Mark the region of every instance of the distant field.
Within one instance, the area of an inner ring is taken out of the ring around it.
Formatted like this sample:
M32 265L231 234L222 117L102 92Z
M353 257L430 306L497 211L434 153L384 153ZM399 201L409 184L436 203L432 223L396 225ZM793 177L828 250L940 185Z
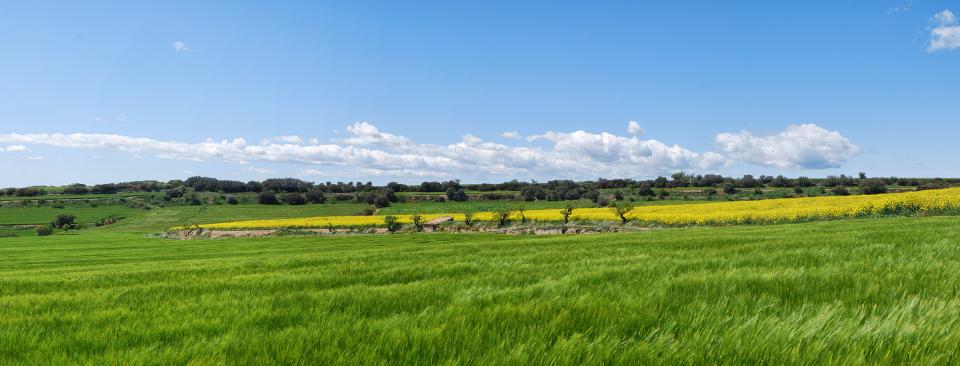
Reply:
M106 218L111 216L118 217L129 217L143 214L146 210L114 205L102 205L97 207L68 207L61 209L49 207L0 208L0 225L23 224L43 224L51 222L57 215L64 214L70 214L76 216L76 223L93 223L102 218Z
M174 226L194 224L202 224L227 221L262 219L276 219L333 215L354 215L370 206L365 204L341 203L331 204L294 206L286 205L217 205L204 207L200 206L173 206L146 211L142 214L108 227L107 230L116 231L149 233L162 232Z
M672 229L642 233L544 237L473 234L418 234L340 237L281 237L223 240L167 240L95 229L72 235L0 239L0 364L611 364L949 364L960 357L960 276L960 219L955 217L870 219L770 226Z
M95 199L125 198L149 196L153 194L158 194L160 193L142 192L133 192L129 193L109 194L94 194L72 195L53 195L31 196L8 196L6 195L0 196L0 201L16 201L39 200L53 201L60 200L72 200Z

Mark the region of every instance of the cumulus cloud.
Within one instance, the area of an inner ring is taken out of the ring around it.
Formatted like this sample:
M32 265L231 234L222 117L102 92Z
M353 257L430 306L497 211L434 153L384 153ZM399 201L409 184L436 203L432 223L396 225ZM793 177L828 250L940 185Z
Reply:
M776 136L758 137L746 132L718 135L717 139L727 156L712 152L697 152L651 139L645 140L635 136L622 136L605 132L596 133L581 130L570 132L548 132L528 137L526 146L510 146L485 140L473 135L463 135L459 141L448 144L419 144L406 137L382 131L368 122L359 122L346 127L349 135L330 143L308 142L297 136L283 136L252 144L243 139L196 142L164 141L148 138L108 134L76 133L0 134L0 143L26 145L45 145L66 148L121 151L134 155L140 154L172 159L199 161L225 161L239 164L281 162L307 165L300 173L305 176L369 176L403 178L455 177L468 179L551 178L589 179L599 177L649 177L679 171L712 171L729 164L733 158L775 167L829 167L838 165L856 153L857 148L836 132L829 132L814 125L791 126L786 132ZM248 171L258 173L260 168L247 167Z
M829 131L814 124L803 124L799 125L790 125L785 131L775 135L765 136L755 136L749 132L731 133L722 133L716 136L716 141L728 158L751 163L763 166L784 169L819 169L839 167L858 153L860 149L837 131Z
M633 135L637 135L645 133L645 130L641 127L637 121L630 120L628 123L627 129L628 133Z
M514 130L515 131L510 131L502 132L500 135L501 137L511 139L520 139L522 138L518 131Z
M27 147L23 145L13 145L0 149L0 151L13 152L30 152L31 150Z
M944 50L951 50L960 48L960 25L958 25L957 17L949 10L943 10L932 17L930 21L935 25L930 31L930 41L927 50L929 52L934 52Z
M173 49L177 52L187 52L191 50L190 48L185 42L181 41L176 41L171 44Z

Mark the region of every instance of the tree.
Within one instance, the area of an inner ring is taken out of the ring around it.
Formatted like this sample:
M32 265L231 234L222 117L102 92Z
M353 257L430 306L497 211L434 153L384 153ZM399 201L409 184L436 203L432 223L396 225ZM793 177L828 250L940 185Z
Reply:
M794 187L794 193L798 195L804 194L804 190L802 188L799 184Z
M546 194L542 188L538 186L532 186L524 186L521 191L521 198L525 201L530 201L541 200L546 199Z
M517 211L520 217L522 223L525 224L528 222L528 218L525 215L526 208L524 206L520 205L517 209Z
M625 224L630 220L625 216L633 211L634 207L630 205L626 204L622 202L616 202L611 206L611 210L621 219L621 224Z
M647 197L655 196L656 194L652 188L651 184L647 182L644 182L639 185L638 190L638 194L641 196L649 196Z
M305 205L308 201L299 193L284 193L283 196L283 200L286 204L293 205Z
M565 225L569 223L571 217L574 210L574 206L573 205L568 203L560 212L563 218L564 223Z
M474 214L472 211L468 210L464 212L464 223L468 226L472 226L473 222Z
M867 179L866 173L864 172L859 172L858 175L860 180L864 180Z
M411 215L411 220L415 227L418 232L422 231L423 225L423 219L422 215L418 212L415 212L415 213Z
M56 219L49 225L55 228L68 229L75 227L75 221L76 217L74 215L66 214L61 214L56 217Z
M505 225L509 222L511 212L506 206L502 206L494 211L494 218L498 221L498 225L501 227Z
M305 196L308 201L312 203L319 204L325 203L326 199L325 195L321 190L317 189L313 189L308 191Z
M384 216L384 222L387 229L391 234L397 231L402 227L397 217L392 215Z
M270 190L260 192L257 196L257 200L259 204L273 205L280 204L276 196L276 192Z
M468 197L463 188L453 187L455 186L451 186L446 189L446 195L447 199L451 201L460 202L467 201L469 197Z

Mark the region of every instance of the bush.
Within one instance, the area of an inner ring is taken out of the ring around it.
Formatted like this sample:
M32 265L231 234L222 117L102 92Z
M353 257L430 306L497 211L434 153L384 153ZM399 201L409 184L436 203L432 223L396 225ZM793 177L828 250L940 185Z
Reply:
M734 194L738 193L737 189L735 188L733 184L727 183L723 185L723 192L726 194Z
M886 185L884 181L880 179L864 179L866 180L861 180L860 185L861 192L864 194L878 194L887 193Z
M836 187L831 188L831 192L836 195L843 196L845 196L849 195L849 192L845 186L841 185L834 186Z
M423 225L423 219L422 215L418 212L415 212L415 213L411 215L411 220L415 227L417 231L422 231Z
M40 226L36 226L35 230L38 236L48 236L53 234L53 228L47 225L38 225Z
M226 202L231 205L235 205L239 204L239 201L235 196L231 195L226 197Z
M171 189L169 190L164 191L164 200L169 201L173 199L182 197L184 193L180 190L176 189Z
M401 223L400 225L398 218L395 216L389 215L384 217L384 222L386 227L389 232L393 233L397 231L401 228Z
M655 196L656 194L652 188L650 184L651 183L643 182L645 183L641 183L638 189L638 194L642 196Z
M372 207L367 207L357 214L360 216L373 216L376 212L376 210Z
M283 196L283 200L286 204L291 205L305 205L308 201L299 193L285 193Z
M279 202L274 191L269 190L258 193L257 197L257 201L259 204L274 205L279 204Z
M49 225L55 228L69 229L75 227L75 221L76 217L73 215L67 214L61 214L56 217L56 219Z
M382 195L381 196L377 196L374 200L373 205L378 208L382 208L390 206L391 203L387 197Z

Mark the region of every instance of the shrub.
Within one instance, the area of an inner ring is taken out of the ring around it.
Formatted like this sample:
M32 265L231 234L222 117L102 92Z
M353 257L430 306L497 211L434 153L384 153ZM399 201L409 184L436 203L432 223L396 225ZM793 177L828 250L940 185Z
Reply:
M863 179L860 183L860 189L863 194L879 194L887 192L886 185L884 181L880 179Z
M36 226L35 230L38 236L48 236L53 234L53 228L47 225L40 225Z
M279 202L274 191L267 190L269 191L263 191L257 194L257 202L260 204L274 205L279 204Z
M436 196L435 198L434 196L434 201L440 203L447 201L445 200L447 199L443 196Z
M308 201L299 193L284 193L283 196L283 200L286 204L291 205L305 205Z
M843 196L845 196L849 195L849 192L845 186L841 185L834 186L836 187L831 188L831 192L836 195Z
M396 216L389 215L384 217L384 222L387 229L391 234L397 231L401 228L401 224Z
M642 196L655 196L656 194L652 188L650 183L645 182L640 184L638 188L638 194Z
M183 196L183 192L181 190L177 189L172 189L164 191L164 200L169 201L173 199L182 197Z
M364 209L359 213L357 214L360 216L373 216L376 212L376 210L372 207L368 207Z
M463 213L464 217L464 223L468 226L472 226L473 222L474 213L473 212L468 210Z
M379 195L381 196L376 196L374 199L373 205L378 208L382 208L390 206L391 203L387 197L385 196Z
M49 225L55 228L69 229L75 227L75 221L76 217L74 215L66 214L61 214L56 217L56 219Z
M231 195L226 197L226 202L231 205L235 205L239 204L239 201L235 196Z
M609 202L607 198L602 196L598 196L594 201L597 207L603 207L607 206Z
M723 185L723 192L726 194L734 194L738 193L737 189L735 188L733 184L727 183Z
M423 223L423 219L422 214L421 216L419 212L415 212L411 217L411 221L412 221L417 231L422 231Z

